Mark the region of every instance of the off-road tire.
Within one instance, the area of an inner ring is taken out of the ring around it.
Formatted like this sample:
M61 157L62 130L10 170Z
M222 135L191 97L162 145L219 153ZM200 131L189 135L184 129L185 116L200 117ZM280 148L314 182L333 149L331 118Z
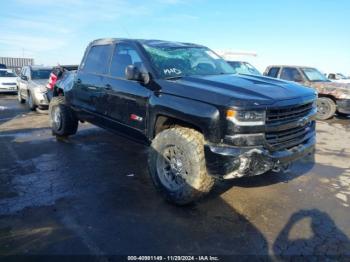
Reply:
M50 123L52 130L52 134L61 137L66 137L70 135L74 135L77 131L78 125L78 120L75 115L73 111L65 104L65 97L63 96L59 96L57 97L53 97L49 105L49 113ZM54 118L56 113L58 113L60 118L58 122L55 122Z
M335 102L331 99L327 97L319 97L317 100L317 108L318 106L317 119L320 120L325 120L329 119L333 117L335 113L337 108Z
M22 98L19 88L17 90L17 98L19 103L24 104L25 103L25 99Z
M182 127L174 127L163 131L158 134L157 135L152 142L149 153L148 162L150 174L155 186L168 201L177 205L186 205L196 201L201 197L209 192L214 184L214 179L207 174L204 152L204 139L202 134L193 129ZM182 166L186 172L184 182L180 187L175 190L172 190L163 183L161 177L163 173L159 172L160 167L158 163L165 160L165 151L174 146L181 152L180 157L182 161Z
M37 107L35 104L35 103L31 94L31 92L28 92L28 96L27 101L28 106L31 111L35 111Z

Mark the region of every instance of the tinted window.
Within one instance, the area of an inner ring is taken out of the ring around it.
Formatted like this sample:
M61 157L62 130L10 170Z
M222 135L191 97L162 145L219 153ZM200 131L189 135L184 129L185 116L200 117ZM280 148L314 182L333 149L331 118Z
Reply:
M128 65L133 65L137 66L140 70L143 70L143 64L141 59L139 55L135 49L129 45L125 44L118 44L116 47L112 58L110 70L110 75L114 77L126 78L125 77L125 70Z
M293 81L300 82L302 79L301 75L297 69L295 68L283 68L280 78L289 81Z
M278 77L279 69L278 67L273 67L272 69L271 67L267 75L270 77L276 78Z
M84 71L92 73L102 74L106 74L108 71L110 56L112 50L112 46L110 45L97 45L99 46L94 46L90 49L88 54L84 62L83 69Z

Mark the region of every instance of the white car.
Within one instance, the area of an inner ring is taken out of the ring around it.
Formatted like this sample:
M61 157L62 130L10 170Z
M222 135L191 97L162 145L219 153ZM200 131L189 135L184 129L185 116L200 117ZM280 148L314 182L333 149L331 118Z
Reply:
M17 91L17 78L16 74L11 71L13 70L5 69L0 69L0 93L5 92L9 93L7 92L16 93Z
M339 73L327 73L325 74L327 78L333 82L344 83L350 83L350 78L344 76L343 74Z

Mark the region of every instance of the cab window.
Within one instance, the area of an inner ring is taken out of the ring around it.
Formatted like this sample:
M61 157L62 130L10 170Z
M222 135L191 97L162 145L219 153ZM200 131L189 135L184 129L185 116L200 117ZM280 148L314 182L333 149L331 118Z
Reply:
M113 77L121 78L125 78L125 71L126 67L130 65L134 65L138 67L142 72L143 68L143 65L142 60L137 51L131 46L127 44L117 44L113 54L110 69L110 75Z
M289 81L300 82L302 81L302 77L298 70L295 68L283 68L280 78Z
M112 50L112 45L97 45L91 47L86 57L83 65L83 69L85 72L99 74L107 74L109 65L110 58Z
M276 78L278 77L279 69L281 69L277 67L273 67L269 69L267 76L271 77Z

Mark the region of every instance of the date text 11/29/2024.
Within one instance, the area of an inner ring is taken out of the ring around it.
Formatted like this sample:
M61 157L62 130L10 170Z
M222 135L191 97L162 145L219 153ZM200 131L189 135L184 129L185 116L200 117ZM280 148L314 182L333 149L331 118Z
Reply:
M127 261L221 261L219 257L215 256L211 256L202 255L198 256L129 256L127 257Z

